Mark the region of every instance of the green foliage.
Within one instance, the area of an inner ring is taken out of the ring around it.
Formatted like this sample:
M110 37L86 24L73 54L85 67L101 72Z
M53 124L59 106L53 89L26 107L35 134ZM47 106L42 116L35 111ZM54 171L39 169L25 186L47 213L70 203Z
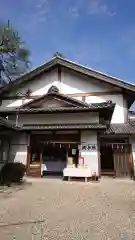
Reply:
M0 23L0 68L1 78L4 74L10 80L25 72L29 67L29 55L30 55L29 51L25 46L24 42L21 39L17 31L14 30L11 24L10 25L8 21L8 24L6 24Z

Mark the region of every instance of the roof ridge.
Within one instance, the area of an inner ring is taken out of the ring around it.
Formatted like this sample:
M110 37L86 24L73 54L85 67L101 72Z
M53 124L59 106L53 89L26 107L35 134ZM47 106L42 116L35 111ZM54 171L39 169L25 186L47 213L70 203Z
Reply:
M135 84L123 80L119 78L114 77L102 72L95 70L91 68L75 62L59 56L55 56L49 61L47 61L41 65L29 71L22 75L10 84L5 86L1 91L1 93L8 91L13 87L30 80L39 74L40 74L44 71L48 71L49 69L54 67L56 65L60 65L64 67L66 67L77 72L81 74L84 74L90 77L93 77L101 81L104 81L105 83L112 84L117 87L123 88L132 92L135 92Z

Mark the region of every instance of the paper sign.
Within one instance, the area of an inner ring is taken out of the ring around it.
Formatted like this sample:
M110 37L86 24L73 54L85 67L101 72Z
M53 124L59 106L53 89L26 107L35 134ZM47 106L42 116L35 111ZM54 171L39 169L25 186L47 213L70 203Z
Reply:
M76 153L76 149L72 149L72 155L75 155Z
M81 145L81 151L92 151L97 149L96 144L85 144Z

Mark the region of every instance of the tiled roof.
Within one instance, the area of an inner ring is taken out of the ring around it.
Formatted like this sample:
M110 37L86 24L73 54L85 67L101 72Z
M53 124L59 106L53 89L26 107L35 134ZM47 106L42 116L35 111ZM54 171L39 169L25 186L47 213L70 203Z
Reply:
M126 123L124 124L111 124L109 128L105 131L105 134L135 134L135 125L131 125L130 123Z
M0 127L4 127L10 129L19 130L19 128L17 127L10 121L1 117L0 118Z
M135 119L131 118L133 119L128 119L128 121L131 126L135 126Z
M106 129L106 125L98 124L55 124L51 125L41 124L24 124L22 127L22 129L27 130L55 130L60 129L58 130L63 129L90 129L88 130L93 129L91 130L97 129L102 130Z
M21 113L47 113L64 112L78 112L93 111L105 109L109 109L113 111L113 110L115 106L116 105L111 102L105 102L101 103L93 103L87 106L81 107L83 106L79 107L64 107L54 108L56 109L52 108L22 108L18 109L12 108L0 108L0 112L2 113L6 112L7 113L11 113L9 112L14 113L16 112Z

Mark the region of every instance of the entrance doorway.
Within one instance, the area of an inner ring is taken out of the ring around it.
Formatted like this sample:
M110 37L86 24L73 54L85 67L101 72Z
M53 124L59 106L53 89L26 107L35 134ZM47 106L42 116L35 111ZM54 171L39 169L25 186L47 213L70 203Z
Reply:
M111 145L101 145L100 150L101 167L101 174L104 175L104 174L107 175L114 175L115 171L114 173L114 165L113 150Z
M63 171L63 170L66 166L67 160L67 153L66 148L63 144L61 147L61 144L48 144L43 147L42 156L42 167L43 165L42 174L45 175L52 175L50 174L57 175L62 175Z
M30 142L30 146L28 147L27 168L27 174L30 176L36 176L57 175L62 175L63 173L63 169L67 166L69 159L76 166L78 163L78 158L79 154L78 150L78 146L80 143L80 133L76 132L71 132L73 133L68 134L68 131L63 133L61 132L54 132L43 134L31 135Z
M132 158L131 145L129 144L127 139L119 139L115 140L109 139L103 139L101 140L100 151L100 161L101 171L101 175L113 175L117 177L133 177L134 173L133 162Z
M42 157L42 174L43 176L50 175L63 175L63 171L66 166L67 166L69 157L70 158L72 158L74 166L78 164L78 144L72 143L61 143L55 142L51 143L52 142L48 143L43 146Z

